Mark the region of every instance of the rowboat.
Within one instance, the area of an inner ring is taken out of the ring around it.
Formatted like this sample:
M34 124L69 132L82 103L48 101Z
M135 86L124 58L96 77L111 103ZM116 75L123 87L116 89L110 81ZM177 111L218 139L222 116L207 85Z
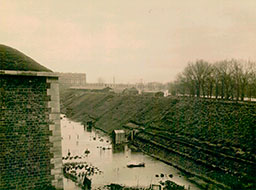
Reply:
M145 163L143 162L130 162L132 163L128 163L127 166L128 168L139 167L145 167Z

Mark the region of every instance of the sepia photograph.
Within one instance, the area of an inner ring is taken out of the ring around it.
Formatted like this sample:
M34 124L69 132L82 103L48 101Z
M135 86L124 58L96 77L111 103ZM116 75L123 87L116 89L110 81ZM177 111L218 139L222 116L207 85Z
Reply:
M256 0L72 0L0 0L0 190L256 190Z

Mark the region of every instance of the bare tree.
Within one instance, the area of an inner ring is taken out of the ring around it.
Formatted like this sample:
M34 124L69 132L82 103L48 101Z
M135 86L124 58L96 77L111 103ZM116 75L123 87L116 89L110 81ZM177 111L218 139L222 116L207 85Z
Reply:
M247 84L246 94L250 101L252 97L256 98L256 63L254 62L248 62L248 66L247 69L249 70L248 77L248 86Z
M203 60L198 60L194 63L191 63L185 68L184 73L185 78L187 78L187 82L188 81L194 86L193 88L194 90L195 88L197 97L200 97L201 93L205 96L205 86L207 78L210 74L212 69L211 70L211 65L207 62Z
M231 60L225 60L221 61L211 64L203 60L198 60L194 63L189 63L182 73L178 75L177 80L172 85L172 89L181 94L200 97L201 96L205 97L206 96L211 97L215 94L215 98L228 99L234 99L243 101L246 96L250 98L256 97L256 64L252 62L241 61L233 59Z

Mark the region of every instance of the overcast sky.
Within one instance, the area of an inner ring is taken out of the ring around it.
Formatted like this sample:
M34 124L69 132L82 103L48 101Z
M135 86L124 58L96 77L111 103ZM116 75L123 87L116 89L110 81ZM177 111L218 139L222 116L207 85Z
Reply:
M103 78L105 82L111 83L114 75L116 82L131 83L142 81L147 82L153 81L166 82L173 80L177 74L182 71L189 61L200 59L211 61L234 58L256 60L256 0L250 0L72 0L0 0L0 43L16 48L45 66L57 72L86 72L88 82L97 82L98 78Z

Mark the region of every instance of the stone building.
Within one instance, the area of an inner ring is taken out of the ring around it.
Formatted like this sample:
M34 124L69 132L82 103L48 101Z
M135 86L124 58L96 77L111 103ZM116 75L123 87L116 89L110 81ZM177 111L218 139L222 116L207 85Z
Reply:
M57 73L59 76L59 82L61 86L62 87L66 88L73 87L82 87L86 85L86 74L84 73Z
M0 115L0 189L16 189L20 190L47 189L63 189L62 161L61 148L60 113L58 76L54 73L36 62L22 53L8 46L0 45L0 106L1 110Z
M124 89L122 93L128 95L135 95L139 94L139 91L134 87L130 88L128 88Z
M112 134L113 140L115 144L121 144L127 141L126 137L125 136L125 131L123 130L113 130Z

